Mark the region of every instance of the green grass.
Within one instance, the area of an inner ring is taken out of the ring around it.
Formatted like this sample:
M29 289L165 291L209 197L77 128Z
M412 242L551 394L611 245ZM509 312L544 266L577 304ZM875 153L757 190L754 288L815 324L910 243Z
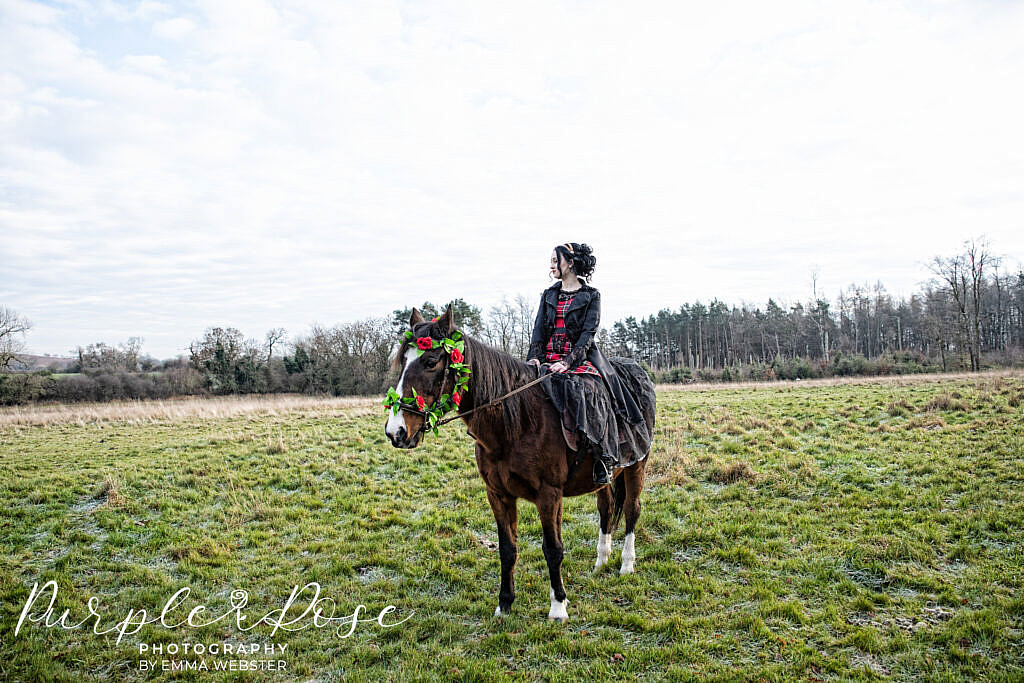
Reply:
M548 623L548 586L536 508L521 501L517 597L511 616L494 618L498 584L496 533L465 430L458 422L414 451L396 451L384 440L383 409L159 421L149 425L114 422L0 427L0 678L11 680L139 680L137 642L287 642L285 672L228 674L228 680L588 679L956 679L1024 677L1024 595L1022 589L1024 502L1024 379L985 377L942 382L660 391L658 424L637 536L636 574L620 577L621 526L608 568L594 575L598 518L592 495L565 500L563 534L570 623ZM371 617L388 604L398 608L385 623L412 617L392 630L362 623L350 639L303 619L304 630L242 632L223 621L206 629L147 627L115 644L116 636L31 623L12 633L33 582L53 579L60 585L56 614L70 608L69 624L86 618L88 597L97 595L105 629L135 608L155 614L182 585L192 589L177 618L199 603L223 614L232 588L249 591L251 620L282 607L294 586L317 580L343 616L364 603ZM185 680L215 678L209 673L173 676Z

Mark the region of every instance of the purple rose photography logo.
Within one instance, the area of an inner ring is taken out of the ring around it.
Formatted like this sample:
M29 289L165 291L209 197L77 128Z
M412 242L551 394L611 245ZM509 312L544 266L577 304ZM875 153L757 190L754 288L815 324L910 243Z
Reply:
M367 606L359 603L348 613L338 614L339 608L333 598L322 596L320 583L310 582L301 587L296 584L284 604L254 620L247 590L235 589L230 592L230 608L218 613L203 604L195 605L183 616L182 605L192 591L186 585L170 596L159 613L152 616L144 609L129 608L120 618L101 615L99 597L91 596L87 602L87 614L78 619L66 608L57 616L55 607L59 589L57 582L51 579L41 586L36 581L25 602L14 630L15 637L32 622L47 628L59 627L67 631L90 627L95 635L117 634L115 644L120 644L125 637L136 634L147 624L158 624L172 630L180 627L201 628L220 623L233 623L238 632L247 633L262 625L266 627L250 641L212 641L184 640L180 642L138 642L138 671L208 671L284 671L287 667L287 643L265 642L263 638L272 638L279 630L300 631L309 628L333 628L338 638L350 638L361 624L372 624L385 629L395 628L409 620L415 612L411 611L402 619L394 621L390 615L398 609L393 605L384 606L375 617L369 615ZM205 659L177 659L187 655L215 657L212 662ZM306 599L310 601L300 613L297 603Z

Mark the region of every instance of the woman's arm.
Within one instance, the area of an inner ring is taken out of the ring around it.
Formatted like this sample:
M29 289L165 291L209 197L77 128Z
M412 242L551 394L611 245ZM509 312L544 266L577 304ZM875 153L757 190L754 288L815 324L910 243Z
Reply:
M590 349L593 344L599 327L600 317L600 294L599 290L594 290L592 297L587 309L582 329L579 338L575 343L572 350L568 355L565 360L570 370L573 370L585 360Z
M542 293L532 333L530 347L526 362L535 359L539 362L543 362L543 348L547 341L544 337L544 333L545 295L546 294Z

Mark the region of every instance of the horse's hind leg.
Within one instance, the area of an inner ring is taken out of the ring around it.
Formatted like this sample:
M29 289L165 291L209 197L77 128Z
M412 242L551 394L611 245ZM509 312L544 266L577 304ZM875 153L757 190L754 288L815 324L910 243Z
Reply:
M564 552L561 536L562 512L562 490L547 486L541 493L536 502L543 532L543 540L542 547L548 567L551 587L550 594L551 603L548 618L562 622L568 621L566 593L562 582L561 569Z
M624 511L626 526L620 574L628 574L633 572L636 557L635 548L635 527L640 515L641 506L639 499L643 488L646 459L625 470L622 475L625 481L626 496L624 504Z
M600 518L599 536L597 546L597 557L594 569L599 569L607 564L611 552L612 542L611 525L613 498L611 487L605 486L596 491L598 511Z
M494 612L495 616L509 613L515 597L514 568L517 558L517 502L515 498L501 493L488 487L487 494L496 522L499 542L499 552L501 567L501 582L498 606Z

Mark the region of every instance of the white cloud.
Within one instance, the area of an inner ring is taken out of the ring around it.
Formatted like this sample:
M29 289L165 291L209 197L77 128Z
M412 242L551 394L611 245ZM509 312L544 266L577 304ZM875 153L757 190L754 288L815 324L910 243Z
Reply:
M174 17L154 22L152 30L153 34L164 39L176 41L182 40L192 34L196 29L196 24L191 20L185 17Z
M212 0L183 11L163 4L50 7L5 1L0 27L0 231L0 297L37 321L30 341L41 351L60 352L125 329L146 337L149 351L167 356L211 324L233 324L253 335L278 324L298 333L314 320L336 322L457 295L485 307L505 294L540 294L552 244L570 239L594 244L600 262L594 283L604 289L604 322L714 295L731 302L808 297L812 264L821 266L819 285L830 296L851 282L882 280L892 291L909 293L924 276L920 260L955 249L965 237L986 232L998 249L1019 255L1024 249L1018 222L1024 200L1024 103L1019 91L1024 61L1018 47L1024 16L1018 5L859 3L719 3L696 10L679 4L480 4L324 3L277 4Z

